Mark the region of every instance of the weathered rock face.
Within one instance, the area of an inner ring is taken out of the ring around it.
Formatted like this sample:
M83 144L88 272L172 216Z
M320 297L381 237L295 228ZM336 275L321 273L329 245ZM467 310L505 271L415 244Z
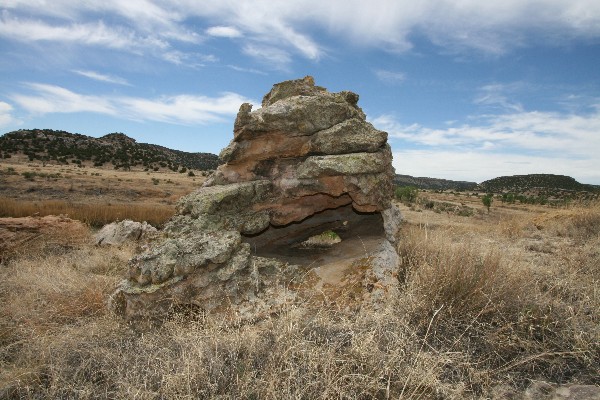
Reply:
M296 294L292 291L276 291L278 281L303 286L299 279L310 269L312 253L297 254L294 246L328 229L335 229L344 241L332 247L347 245L349 254L360 245L351 241L359 234L374 238L367 249L362 239L364 252L345 259L347 268L361 258L372 264L368 272L371 288L374 282L385 282L389 287L397 258L394 248L398 226L399 212L391 206L393 169L387 134L374 128L357 105L358 96L350 92L331 93L315 85L312 77L276 84L263 100L262 107L254 112L250 104L242 104L234 125L234 139L220 154L224 162L202 188L180 200L175 217L166 225L163 238L144 253L131 260L129 276L113 297L113 307L128 317L162 315L176 304L193 304L206 310L227 309L236 311L253 310L251 314L267 312ZM321 264L328 262L325 254Z
M266 179L272 183L271 201L261 204L262 208L271 214L271 224L284 225L301 220L322 210L350 204L359 212L369 212L382 211L389 207L391 195L391 152L387 142L387 134L376 129L365 120L365 115L357 105L358 96L352 92L330 93L321 88L315 87L311 77L302 80L285 82L277 85L266 95L261 109L251 112L251 104L242 105L235 124L234 139L221 153L221 157L226 163L219 168L209 184L225 184Z

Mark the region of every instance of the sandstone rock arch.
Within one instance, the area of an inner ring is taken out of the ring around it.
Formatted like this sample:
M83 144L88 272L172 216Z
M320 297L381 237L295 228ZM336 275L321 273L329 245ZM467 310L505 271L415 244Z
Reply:
M327 265L335 265L338 276L340 270L352 270L358 263L367 269L362 284L366 287L390 288L395 282L393 277L397 256L394 249L400 215L391 202L393 169L391 151L387 141L387 133L373 128L358 105L358 95L351 92L332 93L315 85L312 77L275 84L263 99L262 107L253 112L251 104L242 104L234 125L234 139L219 155L224 162L200 189L178 201L176 216L166 225L163 237L130 261L128 279L124 280L111 300L114 310L128 318L161 317L177 304L193 304L207 311L223 310L250 315L270 312L294 298L299 290L277 290L282 286L300 288L307 271L312 268L322 281L335 284ZM321 252L298 252L297 244L318 233L331 229L341 237L343 243Z

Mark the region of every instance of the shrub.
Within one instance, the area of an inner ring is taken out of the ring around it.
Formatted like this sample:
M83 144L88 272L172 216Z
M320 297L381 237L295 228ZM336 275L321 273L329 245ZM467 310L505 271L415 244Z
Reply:
M30 181L34 181L36 174L37 173L29 171L26 171L21 174L26 180Z
M395 195L398 200L409 203L412 203L416 201L418 194L418 189L414 186L400 186L402 187L397 187L395 190Z
M492 204L493 200L493 194L488 194L482 197L482 201L483 205L487 208L488 213L490 212L490 208Z

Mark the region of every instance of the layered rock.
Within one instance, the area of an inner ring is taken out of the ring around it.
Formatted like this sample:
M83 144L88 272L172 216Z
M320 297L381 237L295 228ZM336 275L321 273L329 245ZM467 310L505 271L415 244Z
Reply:
M392 244L396 240L398 213L391 205L393 171L387 134L374 128L357 105L358 95L351 92L331 93L315 85L311 76L303 79L276 84L264 98L260 109L253 111L250 104L242 104L234 125L234 139L220 154L224 162L201 189L179 200L176 216L166 225L163 238L130 262L129 275L113 298L114 308L128 317L162 315L177 304L192 304L209 311L218 309L268 311L292 298L296 293L276 291L278 281L302 285L301 278L310 267L304 260L306 256L295 257L292 247L327 229L335 229L343 238L352 239L357 232L379 238L364 255L347 260L349 266L360 258L369 262L369 285L381 281L390 286L397 256Z
M273 90L265 96L261 109L251 112L252 105L242 104L235 123L234 140L219 154L226 164L219 168L209 184L221 184L267 179L273 183L272 204L264 204L264 209L271 213L271 224L284 225L301 220L322 210L351 203L358 212L382 211L388 207L391 194L391 152L387 142L387 134L366 122L364 112L357 106L358 96L350 92L330 93L321 88L315 87L312 78L308 77L302 80L285 82L274 86Z

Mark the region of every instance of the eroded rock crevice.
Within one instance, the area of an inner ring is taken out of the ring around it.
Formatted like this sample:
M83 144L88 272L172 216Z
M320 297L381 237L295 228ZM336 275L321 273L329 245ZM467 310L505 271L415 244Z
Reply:
M113 297L113 308L128 318L161 317L171 308L183 304L193 304L206 311L226 310L244 316L254 316L274 311L308 290L311 281L319 291L326 285L343 285L348 274L360 274L365 288L393 286L397 255L394 249L400 216L391 203L393 169L391 165L392 157L386 134L370 125L358 105L358 95L351 92L332 93L315 85L311 76L303 79L276 84L263 100L262 107L253 112L251 104L243 104L234 123L234 140L220 153L224 162L201 189L179 200L176 215L165 227L162 237L130 261L128 279L123 282Z

